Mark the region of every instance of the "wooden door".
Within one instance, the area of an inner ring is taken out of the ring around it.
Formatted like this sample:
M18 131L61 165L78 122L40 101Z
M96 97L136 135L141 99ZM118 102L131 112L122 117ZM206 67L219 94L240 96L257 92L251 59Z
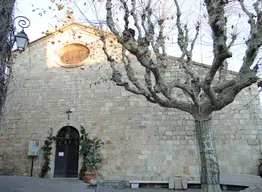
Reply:
M55 164L54 177L77 177L78 175L78 170L79 150L79 132L74 128L70 126L66 126L68 127L63 127L59 132L56 138L56 153Z

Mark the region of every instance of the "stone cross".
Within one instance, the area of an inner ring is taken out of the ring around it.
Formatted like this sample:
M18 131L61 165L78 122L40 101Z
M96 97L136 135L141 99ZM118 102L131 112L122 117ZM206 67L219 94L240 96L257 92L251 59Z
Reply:
M68 115L68 120L70 120L70 113L72 113L72 112L69 108L66 112Z

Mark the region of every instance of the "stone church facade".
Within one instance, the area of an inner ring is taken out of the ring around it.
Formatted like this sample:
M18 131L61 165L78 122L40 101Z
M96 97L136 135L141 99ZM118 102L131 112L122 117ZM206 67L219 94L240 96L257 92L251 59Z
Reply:
M0 169L7 169L12 170L19 175L30 175L31 159L27 156L28 142L32 140L38 140L41 147L52 127L54 137L64 128L68 126L79 132L82 125L91 136L101 139L104 143L102 150L104 160L99 173L105 179L148 180L158 180L167 179L170 175L185 176L191 180L197 180L199 176L199 157L194 128L194 121L191 116L179 110L163 108L147 102L143 97L134 95L115 85L110 81L111 69L103 53L101 44L96 29L78 24L71 24L58 32L52 33L31 43L27 50L22 54L14 53L13 78L10 88L10 92L6 105L4 124L0 131ZM257 89L255 85L242 91L236 98L234 102L222 110L213 114L213 120L216 144L220 167L230 173L257 175L257 167L261 154L262 117ZM59 149L54 142L52 151L50 177L56 176L56 160L59 156ZM35 159L33 175L38 176L43 161L40 150L40 156ZM208 66L195 63L195 70L204 71ZM109 51L114 52L119 47L111 47ZM81 163L81 156L77 161L79 170ZM115 42L114 37L109 34L108 38ZM175 58L170 57L170 63L174 62ZM73 113L67 114L68 108ZM175 74L171 71L167 76ZM77 152L74 156L78 156Z

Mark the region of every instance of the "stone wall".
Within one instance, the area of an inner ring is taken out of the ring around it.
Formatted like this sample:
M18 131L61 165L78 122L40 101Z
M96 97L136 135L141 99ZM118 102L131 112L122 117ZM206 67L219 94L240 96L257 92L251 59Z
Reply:
M82 124L91 136L100 138L105 144L102 150L104 160L100 172L104 179L153 179L165 179L172 175L183 175L191 179L199 179L199 158L194 129L194 121L191 116L179 110L163 108L149 103L141 96L137 96L126 92L123 88L115 86L110 80L111 69L105 58L101 49L101 45L96 39L92 41L92 34L82 32L82 39L73 39L70 30L62 34L53 35L31 44L25 52L17 55L13 67L14 77L7 102L5 117L5 125L0 131L0 154L5 157L0 158L0 168L8 167L20 175L29 175L31 162L27 155L28 140L39 139L42 146L49 130L53 127L54 135L64 126L68 124L78 129ZM221 168L233 173L257 174L257 165L261 150L262 120L258 92L255 85L242 91L233 103L222 110L213 114L213 120L217 151ZM55 52L67 41L83 43L87 41L89 46L93 45L97 49L91 49L91 56L86 64L76 68L65 68L56 63ZM38 176L42 161L41 156L35 160L34 175ZM54 143L50 175L51 177L54 171L55 147ZM70 108L73 112L68 122L66 111ZM196 69L201 71L207 68L202 65L195 65ZM175 72L168 72L166 77L171 77ZM174 70L180 69L175 65Z

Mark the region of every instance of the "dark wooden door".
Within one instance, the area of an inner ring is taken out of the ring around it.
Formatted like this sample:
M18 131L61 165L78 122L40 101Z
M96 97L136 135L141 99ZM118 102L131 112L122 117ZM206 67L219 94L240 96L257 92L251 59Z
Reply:
M77 177L78 175L78 169L79 149L79 135L78 131L74 128L69 126L62 128L59 132L56 138L56 151L55 166L54 177Z

